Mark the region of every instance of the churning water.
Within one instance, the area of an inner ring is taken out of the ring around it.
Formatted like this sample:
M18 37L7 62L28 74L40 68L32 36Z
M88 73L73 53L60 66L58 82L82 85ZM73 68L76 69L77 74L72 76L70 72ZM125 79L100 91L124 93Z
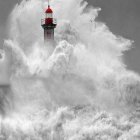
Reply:
M58 25L55 31L56 46L52 54L48 54L50 46L43 46L43 30L40 25L40 21L43 14L43 9L47 6L47 2L40 0L24 0L15 6L9 18L9 40L6 40L4 45L5 49L5 54L0 61L0 65L3 74L1 77L0 83L5 83L0 88L0 111L1 115L0 122L0 140L118 140L140 140L140 76L134 72L127 69L123 61L123 53L131 48L133 42L122 37L114 35L104 23L95 20L101 8L87 7L88 3L83 0L55 0L51 2L53 7L55 16L58 20Z

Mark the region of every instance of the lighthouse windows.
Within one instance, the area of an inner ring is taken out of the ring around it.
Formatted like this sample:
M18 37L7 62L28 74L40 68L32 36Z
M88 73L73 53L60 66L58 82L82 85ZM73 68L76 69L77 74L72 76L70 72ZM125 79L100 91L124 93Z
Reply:
M46 18L53 18L52 13L47 13L46 16Z

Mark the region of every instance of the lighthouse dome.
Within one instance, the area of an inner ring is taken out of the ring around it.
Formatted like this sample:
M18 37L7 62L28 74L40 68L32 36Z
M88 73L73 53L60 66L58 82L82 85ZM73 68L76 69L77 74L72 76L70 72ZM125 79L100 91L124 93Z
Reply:
M46 13L53 13L52 9L51 9L49 5L47 9L45 12Z

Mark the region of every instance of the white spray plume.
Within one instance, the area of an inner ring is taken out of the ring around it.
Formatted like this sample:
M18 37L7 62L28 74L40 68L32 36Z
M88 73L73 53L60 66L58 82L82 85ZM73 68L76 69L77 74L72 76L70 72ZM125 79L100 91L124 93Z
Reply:
M48 59L47 49L42 44L43 29L41 29L40 23L40 19L43 12L42 5L46 6L48 4L38 0L35 2L32 0L28 1L22 1L20 5L16 5L11 15L11 22L10 35L14 40L13 44L11 43L12 48L17 51L15 57L18 58L20 57L16 57L20 54L22 60L14 60L20 62L20 68L17 64L15 67L17 73L23 76L27 74L32 76L33 74L39 77L47 77L48 79L54 75L59 77L63 76L67 78L68 77L78 77L75 81L75 79L70 82L66 81L62 78L61 82L56 78L52 78L61 83L55 82L54 86L48 89L53 89L54 93L58 90L56 88L59 84L59 88L64 90L65 88L64 94L69 95L69 93L66 94L68 88L73 87L75 84L80 85L75 88L77 95L82 88L86 97L90 87L79 84L81 80L86 83L85 81L90 81L92 84L94 91L90 90L90 96L98 95L99 100L103 98L104 102L105 101L104 97L108 98L109 95L115 96L110 99L111 103L118 98L120 89L121 88L118 84L120 79L121 79L121 75L128 75L128 72L125 67L122 56L124 51L130 49L132 41L119 37L115 36L108 28L104 23L98 22L95 19L98 15L99 8L87 8L87 2L81 0L75 1L71 0L65 1L62 0L58 1L52 1L52 6L54 10L55 15L58 20L58 25L55 34L57 45L52 55ZM65 81L69 87L64 87L63 82ZM58 97L63 93L60 89L60 95L58 93ZM14 45L14 41L18 43L18 45ZM112 95L112 87L114 92L114 95ZM91 17L93 21L91 23ZM74 6L74 10L72 10ZM71 92L76 93L72 91Z
M44 47L43 43L43 29L41 29L40 22L44 9L41 7L46 7L47 3L43 1L37 0L35 3L34 0L27 1L22 1L20 5L16 5L11 15L11 20L10 37L14 39L13 45L8 44L15 50L17 50L15 57L20 64L20 68L18 65L13 66L16 70L16 75L26 76L26 77L34 75L37 77L48 78L45 80L43 80L45 84L49 85L46 90L50 90L51 94L57 97L52 97L53 99L58 98L57 101L62 104L68 103L69 99L69 104L73 104L73 100L78 101L74 103L79 104L79 96L85 98L85 103L97 102L102 103L109 104L114 104L115 107L120 97L120 92L122 87L119 84L121 80L121 75L125 75L127 77L131 72L127 71L123 62L123 52L129 49L132 45L132 41L131 41L119 36L115 36L104 23L98 22L95 20L98 15L100 8L88 8L86 1L80 0L76 1L72 0L64 1L65 0L56 1L52 1L51 5L58 20L58 25L55 31L55 37L57 45L52 55L48 58L47 46ZM132 74L132 79L139 76ZM136 99L139 95L138 91L135 95ZM17 57L20 53L22 60ZM69 98L69 96L73 97L71 101ZM16 41L18 45L14 45ZM52 81L51 85L48 81ZM69 90L71 88L74 90ZM18 51L20 52L18 55ZM59 86L59 90L57 89Z
M122 37L114 35L104 23L95 21L101 8L88 7L88 3L83 0L55 0L51 1L51 6L54 11L54 16L57 17L58 23L55 33L56 46L50 57L48 52L49 46L43 46L43 30L41 27L40 23L45 7L47 7L47 2L43 0L24 0L18 5L16 5L10 16L9 40L5 42L6 46L11 47L13 52L13 68L11 84L13 92L13 102L14 106L13 113L2 121L1 128L2 130L1 135L8 140L28 139L45 140L80 140L99 139L104 140L108 139L112 140L135 139L139 138L139 113L137 113L140 102L140 78L138 74L128 70L123 62L123 52L129 50L131 47L133 42ZM129 111L135 114L127 113Z

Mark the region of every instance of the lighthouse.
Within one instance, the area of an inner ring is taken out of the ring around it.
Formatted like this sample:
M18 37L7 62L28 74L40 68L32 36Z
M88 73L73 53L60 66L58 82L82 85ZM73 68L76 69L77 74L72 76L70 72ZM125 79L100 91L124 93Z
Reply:
M53 18L53 11L50 6L49 1L48 2L48 6L45 12L45 19L42 19L41 26L43 27L44 31L44 40L45 46L46 44L53 45L54 43L54 29L56 28L57 24L56 19Z

